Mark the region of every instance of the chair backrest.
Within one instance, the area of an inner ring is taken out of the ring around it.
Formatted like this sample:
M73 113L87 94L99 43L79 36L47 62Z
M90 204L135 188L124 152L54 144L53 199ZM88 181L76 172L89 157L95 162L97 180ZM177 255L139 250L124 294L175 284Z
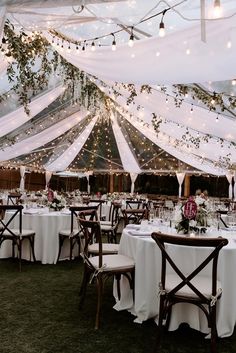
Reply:
M98 208L98 213L100 217L101 220L102 217L102 203L103 205L106 201L105 200L91 199L90 200L88 206L97 206Z
M144 206L145 202L142 200L126 200L126 209L137 209L144 208Z
M143 219L147 219L148 214L148 210L146 209L123 209L122 211L124 219L125 226L126 225L130 223L139 224L140 224Z
M78 220L79 225L83 232L85 240L85 242L83 251L83 255L84 259L87 263L88 264L93 267L89 261L89 257L88 246L94 242L95 241L99 244L98 247L99 264L99 268L101 268L103 264L102 253L102 242L100 225L99 221L96 220L86 219L86 215L87 216L85 212L81 212L79 215Z
M71 213L71 232L73 232L75 219L77 219L78 216L81 211L93 210L97 211L98 207L99 206L89 206L83 205L85 206L70 206L69 209Z
M20 197L21 199L22 194L18 193L11 193L9 194L8 195L7 202L8 206L9 204L16 205L20 202Z
M197 286L192 282L198 275L198 274L210 264L212 269L211 276L211 280L212 296L216 296L217 292L217 272L218 256L221 249L228 244L228 240L220 237L216 238L198 237L176 236L159 233L152 233L152 238L154 239L161 251L162 258L161 275L161 289L165 291L166 285L166 276L167 262L179 277L179 283L171 289L167 296L173 296L177 295L177 292L186 285L190 288L193 294L198 297L201 302L208 303L209 301ZM192 272L188 270L188 273L184 273L180 265L175 262L167 248L166 244L176 245L185 247L185 251L187 251L194 247L203 248L209 248L209 252L204 253L203 257L201 260Z
M16 226L12 227L13 220L18 216L19 216L18 229L19 233L22 233L22 215L23 205L0 205L0 245L1 243L1 235L3 235L3 233L7 231L8 232L13 236L15 235L14 231L13 231L9 228L14 228L16 231ZM5 217L5 212L7 211L11 211L10 217L7 220Z
M122 205L120 202L112 202L110 207L109 214L109 220L111 223L113 227L117 224L118 225L120 217L120 212Z

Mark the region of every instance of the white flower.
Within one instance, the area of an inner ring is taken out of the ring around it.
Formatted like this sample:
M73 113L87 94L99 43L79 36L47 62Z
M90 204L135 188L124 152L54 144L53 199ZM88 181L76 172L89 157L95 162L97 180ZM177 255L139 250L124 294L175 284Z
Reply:
M194 220L190 220L189 223L190 228L191 227L195 227L197 224L198 223Z
M206 202L206 200L200 196L196 196L195 201L197 205L197 206L202 205L204 205Z
M175 209L174 216L174 220L177 224L178 223L182 221L182 206L177 205Z

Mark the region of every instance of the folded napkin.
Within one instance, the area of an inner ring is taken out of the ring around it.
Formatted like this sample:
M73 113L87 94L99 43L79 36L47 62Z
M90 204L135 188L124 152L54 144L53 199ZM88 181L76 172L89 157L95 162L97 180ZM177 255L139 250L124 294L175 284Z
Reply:
M128 233L133 236L142 236L140 237L145 236L151 236L151 232L145 231L147 232L141 231L142 232L135 230L132 229L131 231L130 229Z
M141 226L141 225L132 224L128 224L126 227L126 229L132 229L139 230Z
M63 209L61 212L61 214L69 214L67 215L71 214L71 211L68 209Z
M22 212L25 214L38 214L39 212L39 210L37 209L27 209Z

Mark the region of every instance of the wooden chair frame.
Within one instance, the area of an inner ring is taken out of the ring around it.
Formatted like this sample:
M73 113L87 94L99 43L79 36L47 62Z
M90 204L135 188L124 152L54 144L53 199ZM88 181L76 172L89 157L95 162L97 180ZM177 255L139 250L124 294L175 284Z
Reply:
M21 272L22 249L22 245L23 241L27 239L29 241L31 249L33 260L36 261L34 249L34 238L35 234L33 230L28 234L24 234L24 230L22 228L22 215L23 205L0 205L0 247L5 240L10 240L12 243L12 257L15 258L15 246L17 247L19 258L19 267ZM19 225L17 229L13 229L11 226L12 221L19 215ZM12 211L13 213L8 221L4 221L5 211Z
M216 353L216 340L217 336L216 317L216 307L217 301L221 296L221 292L218 292L217 285L217 268L219 252L224 246L228 244L228 240L224 238L204 238L196 237L194 238L169 235L158 233L153 233L152 238L154 239L161 251L162 259L161 272L160 293L159 318L158 323L157 346L159 345L163 328L163 321L166 320L166 326L168 329L172 307L177 303L189 303L198 306L204 313L207 319L209 328L211 329L211 352ZM168 253L164 244L170 244L192 248L194 247L205 248L211 248L210 254L206 255L203 261L191 272L185 275L180 268L174 261ZM211 292L209 296L204 295L192 282L209 263L212 267L211 282ZM169 264L179 278L180 283L168 291L166 291L166 271L167 263ZM179 292L185 285L190 288L193 294L192 296L184 295Z
M117 282L117 288L118 298L120 299L121 294L120 287L120 283L121 275L123 275L128 279L131 289L134 289L134 266L125 268L118 270L106 269L106 265L103 261L104 256L102 250L102 241L101 234L100 225L98 221L87 220L83 218L77 218L84 232L85 236L85 244L83 253L84 263L84 272L80 292L81 299L80 300L80 308L82 307L86 294L86 290L88 282L96 281L97 291L97 307L95 323L95 329L99 329L100 316L102 300L102 296L105 282L109 277L114 276ZM89 246L93 241L95 238L99 245L98 264L98 268L95 268L91 262L90 255L88 249ZM115 257L120 255L109 255Z
M136 224L140 224L143 219L147 219L148 215L148 210L146 209L125 209L123 210L122 210L124 221L125 226L129 224L130 223Z
M77 229L76 231L74 230L75 218L76 220L80 211L89 210L97 210L98 206L70 206L69 209L71 213L70 220L70 233L67 235L59 232L59 248L57 260L58 261L60 257L62 248L65 240L69 238L70 246L70 252L69 257L70 261L72 260L73 256L73 250L76 244L78 244L78 251L80 255L81 249L81 239L82 233L81 235L81 230Z

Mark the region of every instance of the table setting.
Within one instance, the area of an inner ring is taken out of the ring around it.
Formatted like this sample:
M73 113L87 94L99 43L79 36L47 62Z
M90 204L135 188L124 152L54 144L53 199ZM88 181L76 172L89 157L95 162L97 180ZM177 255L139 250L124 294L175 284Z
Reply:
M123 230L120 242L119 253L131 257L135 260L135 301L124 277L122 280L122 294L120 302L117 298L114 286L114 296L116 299L116 303L114 307L117 310L129 310L134 316L134 322L141 323L150 318L157 319L158 315L158 285L160 278L160 264L161 259L160 252L151 236L152 232L160 232L176 236L180 235L173 219L168 221L155 217L150 220L143 220L140 225L129 224ZM236 279L233 275L236 267L236 228L231 226L226 229L220 229L218 223L212 222L206 229L204 233L192 231L181 236L194 237L224 237L228 239L229 243L222 251L219 257L218 275L220 280L223 285L223 294L218 306L217 323L218 333L220 337L230 336L233 332L236 321L236 306L235 302L236 288ZM194 307L183 307L179 303L174 310L170 324L169 330L176 330L181 322L186 322L193 328L205 333L209 332L205 318L199 310ZM196 265L197 261L203 254L197 249L193 251L190 257L185 254L184 250L177 247L173 247L173 253L177 261L181 261L184 267L191 270Z

